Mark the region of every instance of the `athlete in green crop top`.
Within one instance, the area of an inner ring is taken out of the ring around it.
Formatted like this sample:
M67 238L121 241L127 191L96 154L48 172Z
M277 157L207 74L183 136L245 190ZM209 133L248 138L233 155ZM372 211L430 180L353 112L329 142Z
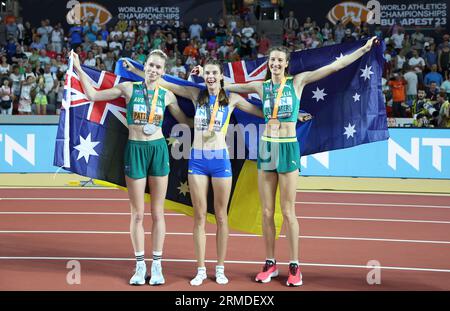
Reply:
M286 77L290 53L285 47L273 47L269 52L267 81L263 82L257 81L244 84L235 84L226 86L227 90L240 93L258 93L263 100L265 119L267 124L259 145L258 160L258 183L263 213L263 233L266 249L266 262L263 269L256 277L256 281L266 283L273 277L278 275L275 258L275 226L273 217L275 208L275 200L278 184L280 188L280 203L283 215L287 225L290 256L289 275L286 285L291 286L297 286L302 285L302 278L298 263L298 244L299 228L295 210L297 179L300 163L300 152L296 134L296 123L301 95L305 85L326 77L352 63L369 51L376 37L372 37L365 45L354 52L339 59L328 65L313 71L299 73L291 77ZM285 80L285 85L282 92L277 115L273 115L273 108L279 86ZM270 98L274 98L273 103Z
M146 269L144 258L144 237L143 218L145 205L144 200L145 190L147 182L150 188L152 220L153 260L151 272L150 285L164 284L165 282L162 272L161 261L165 234L164 205L168 181L169 167L169 157L167 144L161 130L165 107L170 110L171 114L181 123L187 123L193 125L193 121L188 119L181 110L173 93L157 85L158 80L164 72L167 56L161 50L154 50L150 54L145 64L145 83L124 82L106 90L97 91L92 87L89 77L82 71L77 54L73 54L73 64L79 75L82 86L89 100L94 101L105 101L115 99L121 96L125 98L127 103L127 120L129 132L129 138L124 155L124 164L125 176L130 202L131 211L130 234L136 258L136 272L129 281L131 285L145 285ZM157 91L158 97L152 110L153 98Z

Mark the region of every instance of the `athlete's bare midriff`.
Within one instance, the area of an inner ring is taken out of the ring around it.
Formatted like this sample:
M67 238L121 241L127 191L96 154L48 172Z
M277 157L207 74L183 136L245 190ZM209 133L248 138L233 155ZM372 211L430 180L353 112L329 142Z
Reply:
M295 137L296 135L296 122L282 122L278 130L271 130L270 126L266 125L263 135L263 136L270 137Z

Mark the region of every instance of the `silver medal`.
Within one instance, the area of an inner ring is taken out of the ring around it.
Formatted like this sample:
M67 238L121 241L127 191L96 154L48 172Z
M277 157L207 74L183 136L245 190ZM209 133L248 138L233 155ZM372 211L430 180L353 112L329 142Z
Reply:
M144 134L149 135L150 135L154 134L157 130L157 126L153 124L146 124L143 126L143 130Z

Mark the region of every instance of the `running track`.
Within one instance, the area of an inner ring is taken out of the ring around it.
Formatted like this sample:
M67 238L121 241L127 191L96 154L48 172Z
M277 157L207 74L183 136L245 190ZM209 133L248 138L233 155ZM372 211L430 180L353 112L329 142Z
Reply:
M132 290L137 291L160 290L250 290L291 291L314 290L450 290L450 196L428 195L313 192L298 192L296 207L300 225L300 258L304 282L302 287L289 289L284 285L287 275L288 248L283 229L277 247L280 276L267 285L253 282L254 274L259 271L265 257L262 237L231 231L228 248L226 271L231 283L222 287L213 281L215 250L215 225L207 224L207 267L210 278L199 288L193 288L188 283L196 271L192 234L192 218L166 211L167 233L163 257L166 285L157 287L146 286L134 287L127 285L135 267L129 232L129 208L126 192L109 189L25 189L1 188L0 196L0 290ZM68 285L65 278L70 270L66 266L69 260L78 260L81 264L81 285ZM381 285L368 285L366 277L370 269L366 265L371 260L377 260L381 265ZM151 219L148 205L145 219L146 239L146 258L151 254Z

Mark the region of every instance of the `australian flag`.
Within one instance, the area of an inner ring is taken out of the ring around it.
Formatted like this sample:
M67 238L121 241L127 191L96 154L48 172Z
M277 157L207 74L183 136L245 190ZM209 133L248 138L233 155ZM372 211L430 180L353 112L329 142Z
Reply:
M297 124L297 135L302 156L321 152L347 148L367 143L389 139L387 119L381 86L382 69L384 62L384 43L378 45L374 45L370 51L345 68L323 79L308 85L303 89L300 102L300 109L313 115L313 119L309 122ZM290 74L294 75L306 71L312 71L329 64L353 52L365 44L367 40L362 40L358 42L340 44L315 49L300 51L291 53L290 66ZM267 72L267 62L265 57L252 61L242 61L225 64L224 69L225 81L232 83L245 83L264 80ZM239 122L245 126L249 123L261 124L265 121L241 111L236 111L235 115ZM247 100L256 105L262 105L257 94L247 94ZM255 144L251 144L247 147L251 148Z
M66 74L61 114L57 133L54 160L54 165L84 176L107 181L123 186L125 185L123 170L123 152L117 152L123 149L128 137L128 130L126 124L126 100L121 97L114 100L93 102L87 99L82 88L80 80L76 74L70 61L68 70ZM88 74L95 89L100 90L110 88L127 80L111 73L98 71L88 67L82 66L84 71Z

